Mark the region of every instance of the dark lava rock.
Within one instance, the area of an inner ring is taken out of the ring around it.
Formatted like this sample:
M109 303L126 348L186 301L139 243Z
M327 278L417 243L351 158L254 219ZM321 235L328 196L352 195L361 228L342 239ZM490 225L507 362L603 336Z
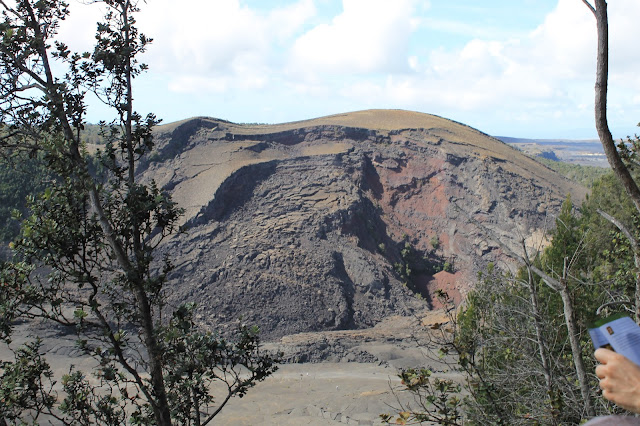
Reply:
M585 191L532 159L481 132L438 117L401 111L365 111L303 122L269 126L244 126L204 117L159 128L157 136L160 157L147 159L145 176L171 191L176 201L186 209L185 223L190 230L163 243L162 249L176 265L171 278L170 303L198 302L198 321L224 333L232 333L237 320L259 325L263 336L270 340L297 333L371 328L390 315L406 316L438 304L433 293L442 288L459 300L472 285L476 272L489 262L506 261L496 239L519 250L519 240L540 234L569 192L579 201Z

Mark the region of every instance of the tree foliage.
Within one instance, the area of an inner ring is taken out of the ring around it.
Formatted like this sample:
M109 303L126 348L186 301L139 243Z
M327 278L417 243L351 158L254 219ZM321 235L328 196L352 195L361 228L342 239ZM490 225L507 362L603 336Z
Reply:
M449 323L435 328L433 341L428 345L432 351L447 354L452 369L463 374L462 390L453 386L442 389L433 386L436 376L420 375L420 370L409 370L400 374L410 374L413 379L404 381L404 389L414 393L421 404L413 407L399 407L404 417L383 417L390 422L438 421L435 414L442 416L442 412L434 402L451 400L449 407L456 407L457 424L537 424L544 425L577 424L592 416L587 413L577 374L564 314L564 302L560 293L546 283L533 268L548 276L563 279L574 307L575 333L581 349L580 354L587 375L588 395L596 415L617 414L621 411L599 397L597 378L592 374L595 364L592 354L592 344L587 332L588 325L601 316L623 311L634 313L635 273L632 249L627 240L614 225L602 217L599 210L605 206L636 230L637 213L613 175L607 175L595 183L592 193L578 210L566 199L550 234L551 244L531 259L531 269L525 264L514 275L491 266L481 274L462 306L456 308L446 297L442 303L449 308Z
M596 181L604 175L610 172L609 168L593 166L576 164L553 160L537 156L536 155L535 159L548 167L564 176L568 179L578 183L590 189Z
M192 319L193 305L189 304L172 309L166 302L166 280L173 267L168 257L156 258L157 248L168 238L181 230L179 225L182 211L155 182L140 183L137 168L140 159L154 150L152 128L159 122L153 114L141 115L133 109L133 81L148 68L137 59L152 40L137 31L135 17L139 11L135 0L102 0L107 12L97 29L94 52L76 53L55 39L58 25L70 13L65 1L18 0L14 6L1 1L2 19L0 26L0 145L4 153L40 159L50 177L42 193L31 198L22 213L21 232L12 244L14 259L1 265L0 338L9 343L15 320L42 319L76 332L78 346L96 361L93 377L73 368L60 379L63 394L51 391L52 372L40 354L38 341L17 349L15 360L2 362L0 377L3 394L0 407L2 423L36 422L44 415L66 424L172 424L207 424L234 395L243 396L250 387L276 370L274 358L260 352L257 329L241 324L234 342L224 340L210 331L200 329ZM91 92L113 109L115 119L101 123L104 145L93 161L85 151L85 96ZM223 394L213 393L212 382L223 383ZM64 75L56 76L54 71L66 66Z
M51 177L42 158L36 157L32 158L14 154L10 152L4 157L0 156L0 242L7 244L19 234L20 227L19 223L15 218L16 214L27 214L27 197L41 192L46 188L46 183Z

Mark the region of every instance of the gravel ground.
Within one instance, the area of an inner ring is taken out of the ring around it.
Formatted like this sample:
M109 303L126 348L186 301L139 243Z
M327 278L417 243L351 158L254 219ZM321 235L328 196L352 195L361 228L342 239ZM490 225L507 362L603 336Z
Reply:
M417 366L428 366L440 377L457 377L446 371L446 366L425 357L425 349L411 343L411 339L387 340L389 334L398 335L401 329L406 329L408 325L396 318L384 322L374 329L325 333L311 333L282 340L289 343L302 341L306 343L315 339L328 340L333 343L339 343L353 353L368 353L376 362L349 362L353 357L343 356L339 362L334 355L332 362L282 364L277 372L250 390L244 398L233 398L216 418L213 424L228 425L374 425L381 424L379 415L383 413L395 414L400 411L400 405L411 401L411 395L398 390L400 382L397 376L398 369ZM55 388L60 389L59 379L73 365L79 370L89 373L95 364L92 359L81 356L74 343L75 336L61 334L49 328L23 325L18 327L12 347L16 348L31 334L38 334L44 338L42 348L58 382ZM431 312L425 319L425 323L444 320L438 312ZM10 360L12 356L5 346L0 345L0 360ZM271 349L284 349L281 344L266 344Z

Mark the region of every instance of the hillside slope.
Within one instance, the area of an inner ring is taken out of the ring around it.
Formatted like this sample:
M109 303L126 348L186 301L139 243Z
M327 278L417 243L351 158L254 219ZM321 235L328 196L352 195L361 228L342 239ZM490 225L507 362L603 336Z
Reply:
M200 321L215 326L231 327L237 319L258 324L267 339L301 332L367 328L392 315L405 315L437 304L432 295L440 287L458 298L469 288L478 269L487 263L506 260L499 247L470 218L516 249L520 239L542 234L567 194L580 201L586 191L513 148L475 129L432 115L396 110L369 110L277 125L242 125L209 118L196 118L159 127L156 134L159 152L148 161L144 175L171 191L176 201L187 210L184 220L190 231L169 241L163 248L177 266L172 278L171 301L197 300Z

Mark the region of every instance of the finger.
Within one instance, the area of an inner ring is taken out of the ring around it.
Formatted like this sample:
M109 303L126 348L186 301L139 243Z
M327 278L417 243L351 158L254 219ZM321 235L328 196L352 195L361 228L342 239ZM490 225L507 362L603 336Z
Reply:
M602 394L604 398L620 407L628 410L632 410L632 407L628 405L624 404L619 401L619 395L609 390L603 390Z
M607 370L605 365L597 365L595 369L595 373L598 378L601 379L605 378L606 376L606 370Z
M605 348L599 348L595 351L594 355L597 360L602 364L606 364L611 357L615 356L615 352Z

